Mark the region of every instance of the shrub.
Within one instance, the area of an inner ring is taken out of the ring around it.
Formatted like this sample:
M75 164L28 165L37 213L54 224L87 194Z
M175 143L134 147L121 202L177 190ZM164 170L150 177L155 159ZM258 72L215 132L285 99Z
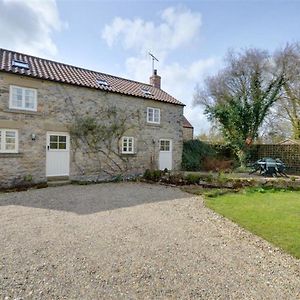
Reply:
M233 161L215 157L210 158L206 157L207 158L204 158L202 166L205 171L230 171L233 167Z
M182 169L188 171L210 170L214 171L225 170L223 171L232 169L236 162L237 158L234 153L230 146L226 145L215 145L206 143L199 140L190 140L183 143L182 165Z
M197 171L201 169L201 164L204 158L207 157L211 157L215 155L216 155L216 151L208 144L200 141L201 140L189 140L191 141L184 142L183 147L182 163L182 167L184 170L191 171Z
M151 181L158 182L161 178L162 174L163 176L163 171L159 170L153 170L147 169L144 174L144 176L143 174L144 179Z
M203 177L198 174L189 174L186 176L185 177L186 184L199 184L199 182L201 179Z

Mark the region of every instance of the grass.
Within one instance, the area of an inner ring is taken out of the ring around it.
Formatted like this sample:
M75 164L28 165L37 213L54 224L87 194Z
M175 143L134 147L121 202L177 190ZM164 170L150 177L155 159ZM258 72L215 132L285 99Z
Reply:
M232 193L218 196L214 198L206 198L205 201L207 206L222 215L237 223L243 227L286 251L296 257L300 259L300 191L281 191L258 189L249 189L239 193Z

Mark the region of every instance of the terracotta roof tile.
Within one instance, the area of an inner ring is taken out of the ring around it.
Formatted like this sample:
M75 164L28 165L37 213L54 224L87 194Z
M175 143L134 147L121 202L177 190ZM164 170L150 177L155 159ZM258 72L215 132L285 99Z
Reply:
M183 116L183 127L186 128L193 128L193 127L189 121L187 120L185 116Z
M23 75L41 79L65 83L102 90L138 97L180 105L185 105L162 90L147 84L118 77L77 67L28 55L0 48L0 71ZM19 60L28 63L29 69L12 66L13 60ZM108 83L108 86L100 85L97 83L97 79L104 80ZM142 91L143 88L148 90L152 95L145 95Z

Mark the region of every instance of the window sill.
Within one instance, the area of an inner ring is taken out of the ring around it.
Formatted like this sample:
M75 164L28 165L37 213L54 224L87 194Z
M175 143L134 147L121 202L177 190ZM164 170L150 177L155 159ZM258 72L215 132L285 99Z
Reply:
M135 156L138 154L136 153L121 153L122 156Z
M0 153L0 158L18 158L23 157L23 153Z
M22 114L37 115L42 115L42 113L40 112L27 110L17 109L6 109L2 110L5 112L16 113Z
M159 127L161 126L161 123L156 123L146 122L147 127L148 126Z

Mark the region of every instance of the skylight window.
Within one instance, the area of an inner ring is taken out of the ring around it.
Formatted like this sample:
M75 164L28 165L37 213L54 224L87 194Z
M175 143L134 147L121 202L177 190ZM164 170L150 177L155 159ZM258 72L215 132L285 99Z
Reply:
M109 85L107 81L106 80L98 79L97 80L97 84L103 86L108 87Z
M143 88L141 89L143 93L143 94L148 96L152 96L152 93L148 90Z
M29 64L26 62L19 60L13 60L12 62L12 66L26 69L29 69Z

